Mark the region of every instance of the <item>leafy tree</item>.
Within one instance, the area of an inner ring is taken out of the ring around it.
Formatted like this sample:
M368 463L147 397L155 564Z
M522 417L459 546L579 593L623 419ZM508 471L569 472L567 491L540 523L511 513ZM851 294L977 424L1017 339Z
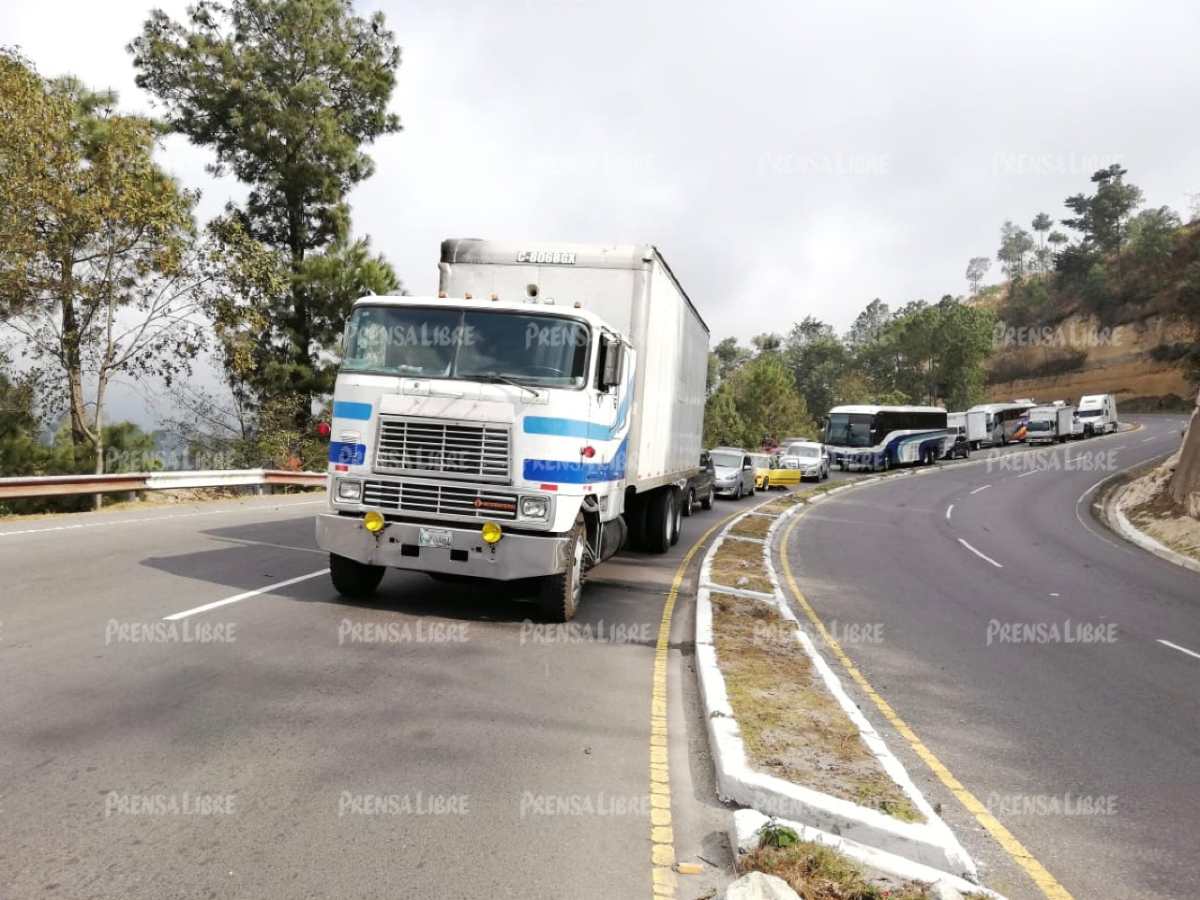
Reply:
M1091 180L1097 187L1095 193L1090 195L1079 193L1067 198L1064 204L1075 213L1075 217L1062 220L1064 225L1080 232L1084 249L1097 251L1102 254L1116 254L1119 278L1121 270L1121 251L1126 238L1126 227L1132 213L1142 202L1142 189L1123 181L1127 171L1117 163L1094 173Z
M1027 272L1027 258L1035 246L1028 232L1016 225L1010 220L1006 220L1001 227L1001 242L997 257L1010 281L1019 281Z
M1037 270L1042 273L1049 271L1050 250L1047 246L1047 236L1055 221L1046 213L1040 212L1033 218L1031 225L1038 236L1037 247L1033 250L1035 263Z
M216 152L215 171L230 171L251 188L248 201L236 214L249 237L284 256L290 274L287 289L267 297L263 309L262 351L273 359L262 369L265 392L294 395L293 428L304 433L310 420L313 396L328 388L325 357L347 314L346 291L328 292L329 286L349 281L331 271L355 256L359 264L366 247L349 243L347 192L372 174L373 165L362 146L400 129L398 117L387 110L401 53L380 12L367 19L354 15L350 0L202 0L189 9L187 24L174 22L163 11L154 11L131 46L139 84L165 104L169 127ZM324 251L327 258L314 269L306 264L311 254ZM374 261L377 276L386 265Z
M878 298L874 298L855 319L846 335L846 344L849 349L854 350L878 340L891 319L891 313L888 305Z
M741 444L745 433L737 407L733 385L727 381L722 383L707 400L704 418L704 442L707 447L722 446L737 446Z
M754 336L751 340L752 345L758 353L779 353L783 344L783 336L773 333L764 333Z
M723 381L734 370L753 355L750 351L739 346L736 338L729 337L720 341L713 349L712 353L716 356L719 380Z
M45 401L51 409L67 408L74 456L81 462L90 458L93 471L103 471L105 433L103 415L108 388L117 376L171 378L186 371L202 344L202 333L195 320L197 277L193 268L192 217L195 195L180 189L151 159L156 133L153 123L141 117L113 114L114 94L91 92L73 78L44 83L31 71L15 72L9 59L4 76L18 83L20 111L29 127L21 132L34 148L46 149L46 134L55 145L40 166L13 135L6 135L0 167L7 174L4 230L15 237L12 244L0 246L0 282L10 316L4 324L23 338L25 353L34 357L36 371L62 386Z
M970 286L972 295L977 294L981 285L982 281L991 265L991 261L989 257L980 257L973 257L969 260L965 275Z
M1170 256L1174 245L1175 236L1182 224L1179 216L1166 205L1155 209L1144 210L1131 218L1127 227L1128 240L1134 254L1141 263L1160 264Z
M823 416L833 404L835 385L850 364L850 354L829 325L810 316L793 326L785 342L784 359L792 372L796 388L804 400L807 414Z

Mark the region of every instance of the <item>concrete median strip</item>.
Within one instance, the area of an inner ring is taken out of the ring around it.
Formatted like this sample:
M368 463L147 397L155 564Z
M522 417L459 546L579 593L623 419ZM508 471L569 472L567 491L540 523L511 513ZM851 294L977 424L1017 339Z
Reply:
M978 891L976 865L848 694L788 605L771 558L771 542L779 527L796 512L828 496L880 480L877 476L826 490L787 503L767 528L762 544L755 543L762 559L756 588L770 585L771 593L733 589L713 576L723 570L714 564L727 541L739 542L738 557L743 560L749 542L737 535L738 524L752 515L760 519L767 505L779 510L784 504L773 500L738 517L722 530L702 561L697 600L696 629L696 661L720 797L762 813L793 821L821 836L838 840L871 856L869 865L894 877L911 879L919 866L925 881L952 879ZM717 647L730 645L726 634L713 631L734 610L753 610L746 603L763 604L763 609L753 613L773 635L786 634L801 656L802 668L812 672L813 690L827 696L819 701L840 712L841 725L861 742L866 760L892 798L871 807L847 798L855 795L857 782L831 786L826 779L822 790L759 770L746 740L757 740L754 731L746 732L736 718L734 707L747 696L740 680L733 701Z

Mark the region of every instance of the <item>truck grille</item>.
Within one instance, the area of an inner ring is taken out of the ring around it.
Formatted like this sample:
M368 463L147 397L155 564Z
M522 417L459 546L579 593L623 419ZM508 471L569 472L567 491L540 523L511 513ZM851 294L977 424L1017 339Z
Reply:
M510 481L510 436L508 425L484 423L479 424L427 419L383 417L380 425L374 469L381 472L427 476L437 475L454 479L506 482Z
M470 518L515 519L517 515L517 497L513 494L485 489L410 482L388 482L367 480L363 488L363 504L385 510L432 516L452 515Z

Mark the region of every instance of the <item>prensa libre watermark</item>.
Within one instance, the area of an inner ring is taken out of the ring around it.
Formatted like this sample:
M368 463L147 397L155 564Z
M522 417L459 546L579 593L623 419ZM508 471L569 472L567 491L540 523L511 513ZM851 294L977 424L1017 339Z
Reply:
M236 641L236 622L222 622L194 621L187 619L182 621L126 622L110 619L105 626L105 646L121 643L192 644L228 644Z
M1117 342L1113 328L1106 326L1091 328L1078 323L1055 326L1013 326L999 320L994 327L992 337L993 349L1031 347L1078 349L1114 346Z
M111 791L105 795L104 810L105 819L115 816L213 816L235 815L236 811L236 795L182 792L174 794L134 794Z
M647 644L655 640L654 627L648 623L606 623L602 619L597 624L572 622L555 624L536 623L529 619L522 621L519 640L521 645L529 644L564 644L599 643L628 644L632 643Z
M601 792L595 795L570 794L566 795L540 794L526 791L520 796L519 807L520 817L583 816L628 816L649 817L652 804L650 795L612 795Z
M427 622L419 619L415 623L405 622L394 622L380 623L358 622L345 618L340 621L337 631L339 646L349 643L386 644L404 644L413 643L430 644L463 643L468 640L468 623Z
M1094 472L1109 472L1116 471L1118 464L1117 450L1097 451L1084 451L1074 455L1058 454L1052 449L1013 453L990 457L986 460L985 471L989 474L996 472L1073 471Z
M354 815L370 816L393 815L434 816L461 816L469 814L469 794L427 794L420 791L402 794L376 794L341 791L338 801L338 817Z
M1073 622L1069 619L1062 622L1003 622L992 618L988 624L986 632L986 645L1001 644L1113 644L1119 639L1117 623L1103 623Z
M860 623L832 620L825 624L825 632L831 640L841 645L876 645L884 642L884 623ZM770 644L796 640L798 627L790 623L771 623L755 622L752 631L752 640L761 644Z
M1071 817L1112 816L1117 814L1117 795L1077 796L1068 792L1062 795L988 794L985 806L995 816L1013 817L1020 816L1066 816Z

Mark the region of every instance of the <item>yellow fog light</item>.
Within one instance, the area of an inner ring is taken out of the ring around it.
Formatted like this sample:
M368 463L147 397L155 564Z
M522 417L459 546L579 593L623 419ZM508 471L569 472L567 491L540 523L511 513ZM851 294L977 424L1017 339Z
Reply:
M481 531L481 536L483 541L488 544L494 544L500 541L502 537L502 529L496 522L488 521L483 524Z
M384 516L378 511L373 510L366 513L363 520L363 525L370 533L375 534L381 531L385 526L386 522Z

